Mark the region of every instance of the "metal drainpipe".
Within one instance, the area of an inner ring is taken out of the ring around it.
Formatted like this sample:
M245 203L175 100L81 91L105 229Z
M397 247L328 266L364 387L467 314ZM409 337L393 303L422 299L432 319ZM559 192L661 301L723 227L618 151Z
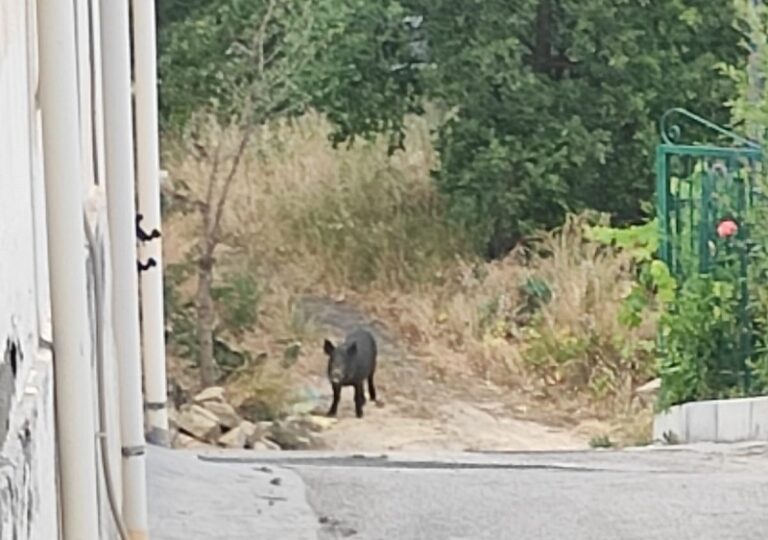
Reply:
M140 244L139 252L142 261L154 260L156 265L140 274L141 310L144 380L146 396L147 438L150 443L169 446L166 370L162 251L160 196L160 174L158 128L158 113L155 14L154 2L146 0L133 0L134 71L135 87L137 169L139 213L143 216L142 228L154 238Z
M119 370L123 480L123 518L131 540L148 539L146 475L146 458L142 406L142 375L141 370L136 237L135 220L136 216L131 92L128 1L102 0L100 6L105 148L106 182L109 227L111 239L110 248L113 277L113 320Z
M38 32L40 61L40 97L43 116L43 138L47 216L48 252L53 330L56 420L61 485L60 496L63 540L99 540L93 384L90 358L87 353L88 325L88 301L82 217L83 202L81 186L80 139L78 114L77 73L75 42L75 21L72 3L58 0L38 0Z

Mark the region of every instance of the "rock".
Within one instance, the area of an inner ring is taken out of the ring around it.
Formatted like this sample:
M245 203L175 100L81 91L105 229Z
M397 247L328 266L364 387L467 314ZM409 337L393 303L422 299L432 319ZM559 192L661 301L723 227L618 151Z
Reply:
M274 422L265 420L257 421L256 425L259 429L263 429L268 431L273 426Z
M330 393L323 393L315 387L308 387L303 390L299 396L299 400L291 406L291 414L296 415L315 414L324 415L327 405L331 398Z
M648 382L641 386L636 389L636 394L641 395L651 395L656 393L660 389L661 383L660 378L656 378Z
M221 432L218 419L215 415L199 405L193 405L187 410L181 413L178 418L178 424L179 430L200 440L207 441L215 441L219 437Z
M252 446L253 450L260 451L277 451L281 450L280 446L273 442L265 439L266 440L255 441Z
M303 450L310 449L317 446L317 442L308 427L299 422L295 421L284 420L275 422L271 428L267 438L286 450Z
M210 401L216 401L221 403L225 403L224 394L224 388L219 386L213 386L203 390L194 397L193 402L201 404Z
M200 448L208 446L204 443L200 441L195 438L188 435L180 432L176 436L173 440L172 444L172 448L179 449Z
M304 401L293 404L291 408L291 414L296 415L310 414L316 409L317 405L314 401Z
M172 428L178 426L179 411L175 407L171 406L172 407L168 407L168 414L169 426Z
M253 443L262 438L258 436L258 429L256 425L249 421L245 420L236 428L241 431L244 435L246 439L246 443L245 447L247 448L251 447Z
M239 427L242 430L246 437L246 448L252 448L255 443L261 441L269 432L272 423L266 423L269 425L263 425L264 423L255 424L246 420L241 423Z
M339 421L335 418L331 418L323 416L311 415L298 416L290 417L285 420L289 423L294 423L302 426L310 431L317 433L322 432L327 430Z
M217 419L219 424L225 428L230 430L236 428L241 424L242 420L233 407L227 403L216 401L206 401L202 403L202 407L212 413Z
M197 405L191 405L187 412L203 416L213 421L218 422L218 417L213 413L204 407Z
M230 430L219 438L218 443L226 448L237 449L242 449L246 447L248 440L247 434L241 425L235 428Z

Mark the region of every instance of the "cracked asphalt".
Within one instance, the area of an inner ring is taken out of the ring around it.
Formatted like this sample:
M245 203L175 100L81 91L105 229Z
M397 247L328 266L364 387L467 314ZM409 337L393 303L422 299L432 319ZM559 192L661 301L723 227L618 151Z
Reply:
M206 453L150 451L149 472L152 538L160 540L193 539L251 539L272 540L349 538L355 540L479 540L494 539L527 540L646 540L657 539L694 540L764 540L768 535L768 445L758 443L735 445L702 445L615 451L362 455L303 452L260 453L213 450Z

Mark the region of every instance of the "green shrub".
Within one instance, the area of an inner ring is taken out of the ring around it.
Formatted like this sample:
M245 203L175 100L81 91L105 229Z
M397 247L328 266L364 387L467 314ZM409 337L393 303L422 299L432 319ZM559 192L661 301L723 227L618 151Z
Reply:
M263 286L247 269L243 271L230 272L223 277L222 283L215 285L212 289L212 295L216 304L220 328L237 336L241 336L244 332L253 328L257 322L259 304L265 291Z
M701 274L692 277L683 282L674 299L661 319L661 331L664 347L660 363L661 387L658 406L661 408L698 399L709 399L732 396L739 386L741 374L734 370L733 360L738 353L738 337L741 331L737 314L738 304L737 288L735 283L716 279L712 276Z

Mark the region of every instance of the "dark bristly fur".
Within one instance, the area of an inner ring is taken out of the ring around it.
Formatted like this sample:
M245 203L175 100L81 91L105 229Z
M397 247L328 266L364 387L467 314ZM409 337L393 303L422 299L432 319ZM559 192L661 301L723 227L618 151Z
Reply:
M366 401L364 390L364 384L367 379L369 393L371 401L377 401L374 379L377 357L377 346L373 335L365 329L356 329L348 335L343 343L337 346L330 341L326 339L324 345L324 351L329 356L327 371L328 378L333 391L333 401L327 416L336 416L342 387L353 386L356 417L363 418L363 406Z

